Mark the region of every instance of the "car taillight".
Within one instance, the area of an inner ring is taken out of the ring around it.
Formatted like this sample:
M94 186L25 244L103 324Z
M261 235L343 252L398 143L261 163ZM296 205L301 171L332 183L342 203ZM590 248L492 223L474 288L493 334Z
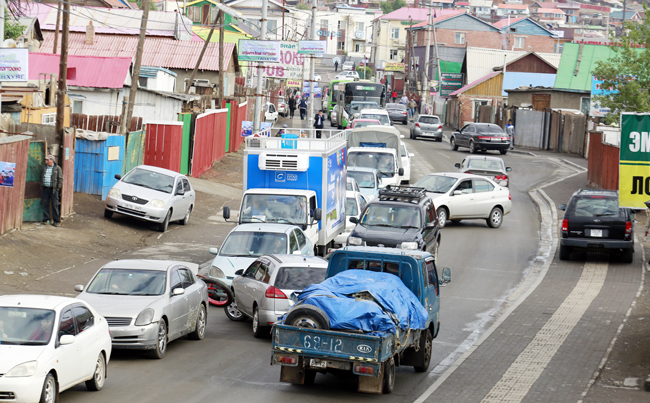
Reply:
M402 111L401 113L406 115L408 113L406 111Z
M508 176L506 175L496 175L494 179L498 181L506 181L508 180Z
M354 372L358 373L367 374L374 374L374 367L357 364L355 364L354 367Z
M490 136L478 136L478 139L483 140L489 140L493 138Z
M632 232L632 222L627 220L625 228L625 233L627 234L631 234Z
M561 229L562 231L567 232L568 230L568 219L563 219Z
M509 200L513 200L511 198L511 193L509 193Z
M287 299L287 296L279 289L273 286L271 286L266 290L265 295L265 297L268 298L283 299Z
M296 364L297 362L297 357L287 356L278 356L277 358L280 363L285 364Z
M419 123L417 123L414 125L418 128L420 128L420 127Z
M439 125L438 128L438 130L442 129L442 125Z

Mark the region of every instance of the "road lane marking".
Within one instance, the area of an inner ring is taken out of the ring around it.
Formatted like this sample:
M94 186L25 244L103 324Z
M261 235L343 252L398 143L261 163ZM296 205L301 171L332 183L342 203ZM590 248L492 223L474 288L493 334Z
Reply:
M595 255L594 259L590 259L585 263L581 277L571 293L512 364L502 377L484 398L481 403L504 402L521 402L533 385L541 375L564 342L599 293L604 283L609 265L607 255Z

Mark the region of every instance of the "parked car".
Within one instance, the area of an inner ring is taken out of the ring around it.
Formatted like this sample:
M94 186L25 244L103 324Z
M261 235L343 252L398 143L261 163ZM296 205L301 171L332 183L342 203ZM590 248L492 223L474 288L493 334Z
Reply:
M628 263L633 263L634 245L635 221L633 210L619 206L618 192L614 190L597 190L581 189L574 193L568 203L559 205L558 209L566 211L562 220L559 254L560 260L569 260L571 252L575 250L593 250L613 252L619 253L623 262Z
M482 156L476 156L470 155L460 163L456 163L454 167L459 168L459 172L484 176L491 179L500 185L505 187L509 187L509 178L507 173L512 171L512 167L506 167L504 161L500 157Z
M115 178L119 180L111 189L106 197L104 216L108 219L112 218L114 213L120 214L151 222L158 223L158 230L165 233L171 220L183 225L187 225L195 204L195 192L186 176L170 170L146 165L141 165L132 169L123 177L116 173Z
M226 313L229 319L239 321L245 321L248 317L252 318L252 325L253 335L258 338L269 334L271 326L294 305L290 298L293 293L301 291L308 286L322 282L326 276L328 262L319 257L309 257L290 255L264 255L255 260L246 270L238 269L238 276L231 282L239 315L229 315L226 309Z
M340 73L335 76L334 80L350 80L359 79L359 74L355 71L349 70L351 71L344 71Z
M411 158L414 157L414 154L409 152L404 141L401 144L401 154L402 166L404 170L404 173L401 179L403 184L404 183L408 184L410 182L411 166Z
M363 109L354 116L354 120L359 119L369 119L378 120L382 125L386 126L390 126L391 122L387 111L383 109Z
M314 73L314 81L319 82L321 81L321 77L320 74L316 73Z
M273 103L267 102L265 106L264 112L265 114L265 121L268 122L276 123L278 119L278 112L274 104Z
M407 110L406 105L401 104L397 103L386 103L386 111L388 112L391 122L399 121L406 125L408 124L408 114Z
M419 137L431 138L436 141L442 142L443 138L443 128L439 117L435 115L418 115L410 129L410 138L415 139Z
M451 149L456 150L460 147L468 147L471 154L481 151L494 150L498 150L502 155L506 154L510 146L510 138L501 127L495 124L487 123L471 123L466 125L459 131L453 132L450 139Z
M277 110L278 114L284 117L287 117L289 112L288 102L286 101L284 97L278 97L277 106Z
M389 185L379 191L379 197L368 204L359 219L351 218L351 222L356 224L348 239L348 244L356 246L377 246L381 245L388 248L397 248L426 251L437 257L440 239L440 233L435 209L431 197L421 188Z
M378 197L381 184L381 174L377 169L361 167L347 167L347 176L355 179L359 185L360 191L368 203L377 197Z
M512 205L510 191L506 188L500 186L490 179L470 174L458 173L434 173L426 176L415 183L415 187L425 188L432 198L438 217L439 225L442 229L448 220L454 223L467 219L485 219L488 226L492 228L497 228L501 226L504 216L510 213Z
M353 69L354 63L353 61L345 61L341 66L341 71L350 71Z
M0 375L0 400L14 402L39 402L53 403L57 402L59 393L84 381L88 390L97 391L104 387L107 367L112 352L111 339L107 322L93 307L83 301L66 297L42 295L5 295L0 297Z
M360 119L355 119L353 120L350 128L356 128L377 125L381 126L382 125L380 121L376 119L366 119L358 118Z
M168 343L186 334L195 341L204 339L207 320L208 294L206 284L197 278L198 264L163 260L131 260L127 259L113 261L101 267L86 287L78 284L74 289L80 293L77 298L90 304L105 318L110 328L113 348L146 350L151 357L160 359L165 356Z
M368 203L362 194L358 192L346 191L346 204L345 208L346 218L346 230L337 236L334 240L335 245L346 246L348 238L352 229L356 225L350 221L352 217L359 218L363 210Z

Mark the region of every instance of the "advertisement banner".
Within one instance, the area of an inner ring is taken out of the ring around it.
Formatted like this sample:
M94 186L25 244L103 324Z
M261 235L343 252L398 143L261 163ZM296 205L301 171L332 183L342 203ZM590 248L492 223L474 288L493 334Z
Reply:
M280 41L270 41L250 40L240 39L238 43L238 57L240 61L269 62L276 63L280 61Z
M253 131L253 122L251 121L242 121L241 134L242 137L246 137L252 135Z
M289 87L301 87L302 81L300 80L288 79L286 82L286 86Z
M19 82L28 81L28 58L29 50L26 48L0 48L0 81L11 82Z
M644 202L650 200L650 113L621 113L621 137L619 161L619 203L620 207L641 208L645 209Z
M441 82L440 97L449 97L450 94L463 87L463 73L441 73Z
M298 53L298 42L286 41L280 41L280 58L277 64L263 66L262 71L262 76L267 77L282 79L300 80L309 75L309 57Z
M307 40L303 41L298 41L298 54L317 55L322 55L326 54L327 46L327 41L318 41Z
M602 107L594 98L594 96L603 95L608 95L614 93L615 91L608 89L604 89L600 86L603 82L602 80L598 80L592 76L591 98L589 115L593 117L603 117L610 113L610 108Z
M345 158L346 152L346 148L344 148L329 156L327 162L327 171L326 220L326 232L328 236L335 232L338 228L345 223L346 180Z
M4 162L0 161L0 187L13 187L14 183L15 169L15 163L8 162Z
M405 63L389 62L385 62L385 66L384 70L387 71L399 71L404 72L405 70Z

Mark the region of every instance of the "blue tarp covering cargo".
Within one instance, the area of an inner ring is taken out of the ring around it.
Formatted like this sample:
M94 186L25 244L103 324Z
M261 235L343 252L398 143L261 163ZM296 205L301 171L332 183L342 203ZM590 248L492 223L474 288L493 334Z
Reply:
M313 305L323 310L329 317L331 329L348 330L360 330L371 333L380 333L384 332L395 333L398 326L400 330L413 329L426 329L427 312L413 292L406 287L400 278L392 274L362 270L347 270L325 280L319 284L315 284L307 288L299 295L298 300L305 304ZM364 292L369 292L376 301L364 299L355 299L352 295Z

